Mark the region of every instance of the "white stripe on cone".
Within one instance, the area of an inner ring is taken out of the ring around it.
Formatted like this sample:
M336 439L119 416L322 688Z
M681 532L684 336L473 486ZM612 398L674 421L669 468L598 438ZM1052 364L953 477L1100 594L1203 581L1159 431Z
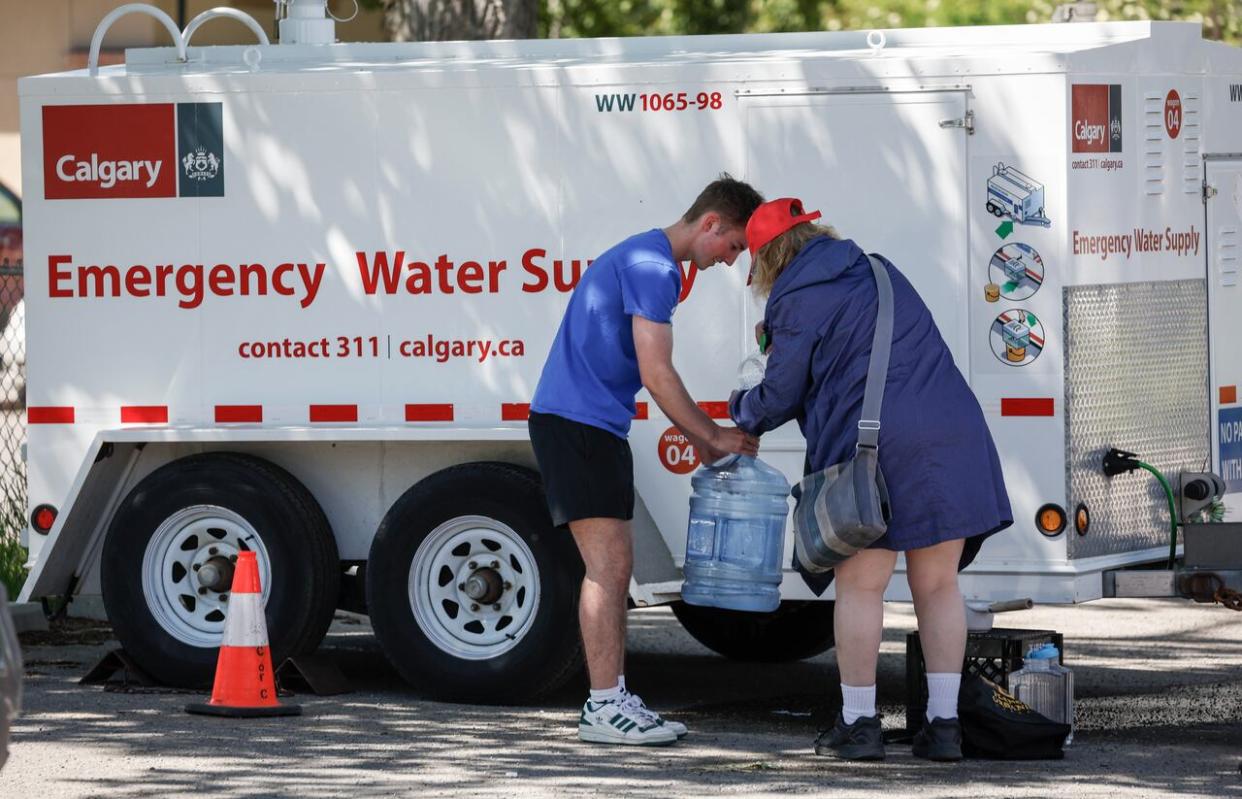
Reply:
M221 646L248 647L268 646L268 639L260 593L236 593L231 595L228 615L225 622Z

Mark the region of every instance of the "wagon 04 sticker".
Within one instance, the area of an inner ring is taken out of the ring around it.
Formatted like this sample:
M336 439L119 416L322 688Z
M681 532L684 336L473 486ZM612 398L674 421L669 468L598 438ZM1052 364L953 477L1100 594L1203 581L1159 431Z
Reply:
M164 103L44 106L43 112L44 199L126 199L224 196L224 156L221 103Z

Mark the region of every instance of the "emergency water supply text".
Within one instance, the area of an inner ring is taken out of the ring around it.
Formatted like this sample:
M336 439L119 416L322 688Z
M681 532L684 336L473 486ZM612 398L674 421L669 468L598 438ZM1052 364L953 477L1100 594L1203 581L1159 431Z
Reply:
M199 308L208 297L263 296L273 295L294 298L302 308L310 308L322 289L329 265L323 262L159 263L125 265L81 263L71 254L53 254L48 257L48 296L53 299L76 298L174 298L181 309ZM423 260L407 257L404 250L355 253L357 277L366 295L499 294L503 290L509 263L506 259L455 260L445 253ZM525 293L572 292L592 259L549 259L546 248L530 248L521 255L515 277L507 279ZM694 283L696 270L683 264L681 300L686 300Z

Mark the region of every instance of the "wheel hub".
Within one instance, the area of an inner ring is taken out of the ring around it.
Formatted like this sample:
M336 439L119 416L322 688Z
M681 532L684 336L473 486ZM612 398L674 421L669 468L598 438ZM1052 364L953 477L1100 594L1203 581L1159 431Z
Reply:
M197 581L201 587L220 593L229 591L233 580L235 555L228 557L217 556L212 557L197 568Z
M488 605L496 603L504 593L504 582L499 572L490 567L474 569L464 582L462 591L471 600L481 605Z

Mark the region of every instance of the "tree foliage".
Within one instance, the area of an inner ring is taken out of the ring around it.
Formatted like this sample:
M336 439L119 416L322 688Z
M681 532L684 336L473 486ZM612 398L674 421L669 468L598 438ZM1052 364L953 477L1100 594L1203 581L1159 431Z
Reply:
M364 5L385 7L393 40L463 38L523 38L533 36L557 38L827 30L1040 23L1051 21L1058 0L362 0ZM1182 20L1202 23L1205 37L1242 45L1242 4L1235 0L1096 0L1095 20Z
M540 36L614 36L827 30L1040 23L1050 21L1058 2L1050 0L541 0ZM1236 43L1242 42L1242 5L1234 0L1097 0L1095 20L1183 20L1203 23L1205 37Z

